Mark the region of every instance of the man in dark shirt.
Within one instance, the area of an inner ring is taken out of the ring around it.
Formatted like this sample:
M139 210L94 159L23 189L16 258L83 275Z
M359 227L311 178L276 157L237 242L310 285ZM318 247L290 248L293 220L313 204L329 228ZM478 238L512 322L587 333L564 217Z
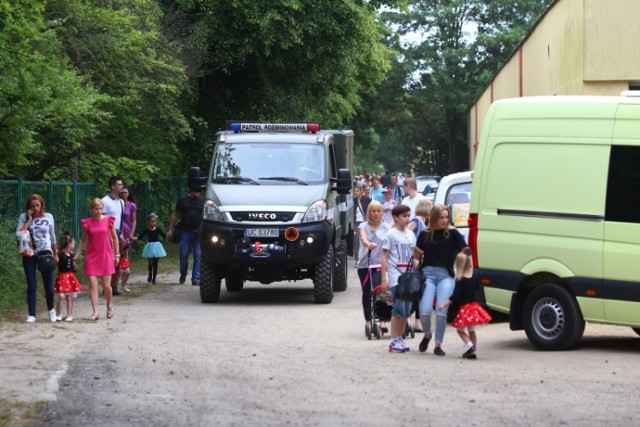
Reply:
M167 239L171 239L176 221L180 216L180 222L178 227L180 231L180 285L185 283L188 270L188 261L189 253L193 251L194 258L191 279L193 286L199 286L200 282L200 267L201 249L199 239L199 230L203 212L204 200L200 195L200 188L191 187L187 195L178 199L175 209L170 219L169 230L167 235Z

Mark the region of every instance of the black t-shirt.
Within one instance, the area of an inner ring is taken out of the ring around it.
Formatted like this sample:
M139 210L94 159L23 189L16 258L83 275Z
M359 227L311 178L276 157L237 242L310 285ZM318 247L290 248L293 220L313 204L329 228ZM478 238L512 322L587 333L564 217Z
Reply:
M416 246L424 252L421 268L428 266L442 267L447 269L450 275L454 277L453 267L457 253L467 246L460 232L456 228L448 229L448 237L443 230L436 230L432 236L428 230L422 231L418 236Z
M180 230L194 230L199 228L201 222L204 203L204 199L199 195L192 198L188 196L181 197L177 202L175 209L176 212L180 213L181 219Z
M166 235L164 231L158 227L156 226L157 227L153 230L149 229L150 228L145 228L141 234L140 233L139 239L143 239L146 235L147 238L149 243L155 242L159 242L160 240L160 236L161 236L166 239Z
M60 250L59 255L58 268L59 272L72 272L74 271L73 266L73 255L68 255L64 252Z
M455 287L454 291L452 295L449 299L453 302L457 302L460 306L476 301L476 295L477 291L481 289L480 281L475 277L468 278L463 276L461 279L457 281Z

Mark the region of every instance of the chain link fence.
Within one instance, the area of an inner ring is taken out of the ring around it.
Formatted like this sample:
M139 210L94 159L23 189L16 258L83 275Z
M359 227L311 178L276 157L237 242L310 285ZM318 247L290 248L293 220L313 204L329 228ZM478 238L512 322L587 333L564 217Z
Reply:
M15 222L14 228L10 231L13 235L20 214L26 210L26 201L30 195L36 193L44 198L46 210L54 216L56 227L56 233L59 237L64 231L70 231L80 238L80 219L91 216L88 207L90 200L96 197L102 198L105 194L100 189L105 187L87 182L70 182L7 180L0 180L0 218L8 219L13 218ZM137 233L145 228L147 215L152 212L158 215L158 224L166 233L170 217L175 207L177 199L187 193L187 177L162 178L155 181L131 184L125 183L133 195L138 209L137 218Z

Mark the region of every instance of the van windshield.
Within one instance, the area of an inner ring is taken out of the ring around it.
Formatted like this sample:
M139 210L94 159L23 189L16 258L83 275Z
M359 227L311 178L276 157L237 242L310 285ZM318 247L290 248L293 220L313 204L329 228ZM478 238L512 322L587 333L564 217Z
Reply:
M276 144L268 143L218 143L215 148L211 180L217 184L249 184L253 183L275 185L285 185L318 184L326 181L324 154L323 145L280 143Z

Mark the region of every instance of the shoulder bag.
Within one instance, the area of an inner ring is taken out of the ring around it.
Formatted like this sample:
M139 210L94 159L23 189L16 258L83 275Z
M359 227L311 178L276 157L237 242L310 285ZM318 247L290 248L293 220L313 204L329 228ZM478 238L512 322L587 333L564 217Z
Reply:
M53 253L51 250L42 250L37 253L37 266L40 271L45 272L51 271L55 269L55 263Z
M411 268L411 262L406 269L399 277L395 294L395 298L402 301L415 302L421 298L424 288L422 275L420 271L417 271Z

